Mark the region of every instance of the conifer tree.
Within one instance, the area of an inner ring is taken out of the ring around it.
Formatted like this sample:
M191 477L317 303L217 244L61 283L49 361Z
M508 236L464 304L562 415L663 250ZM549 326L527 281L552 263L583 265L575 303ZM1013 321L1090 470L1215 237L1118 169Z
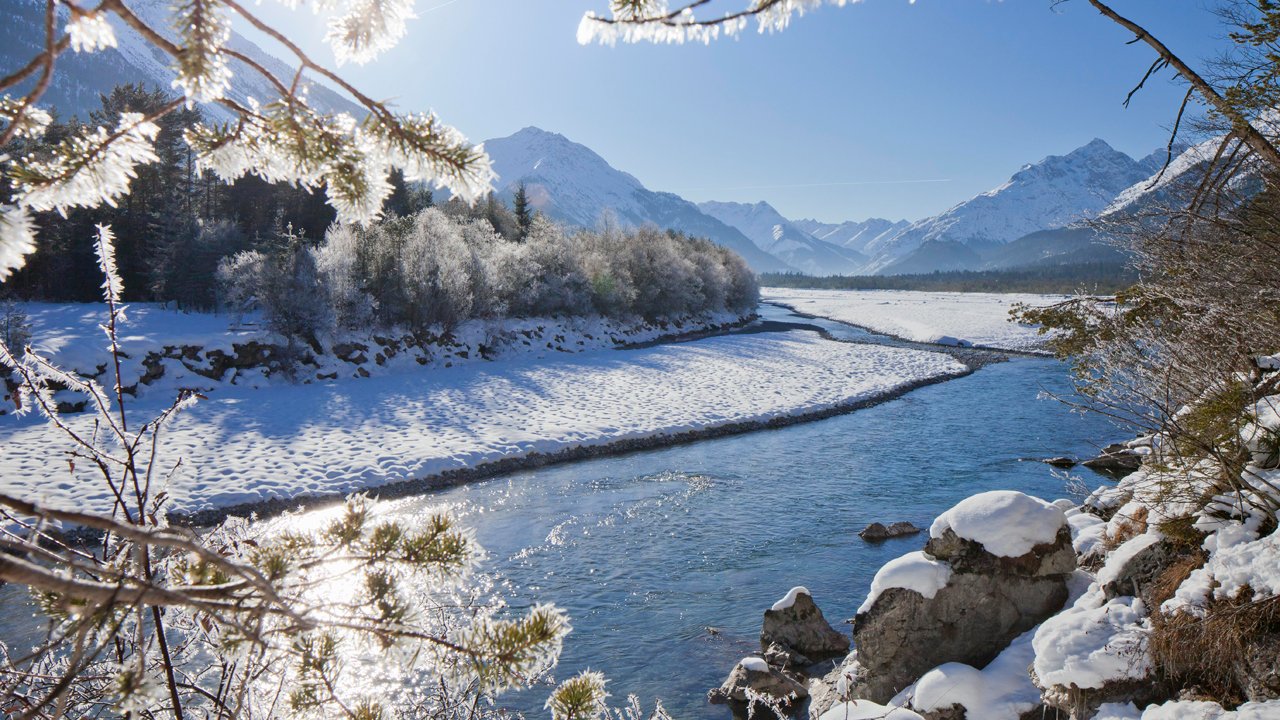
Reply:
M530 207L526 183L522 180L517 187L514 197L514 211L519 229L519 240L522 242L527 238L533 221L533 213Z

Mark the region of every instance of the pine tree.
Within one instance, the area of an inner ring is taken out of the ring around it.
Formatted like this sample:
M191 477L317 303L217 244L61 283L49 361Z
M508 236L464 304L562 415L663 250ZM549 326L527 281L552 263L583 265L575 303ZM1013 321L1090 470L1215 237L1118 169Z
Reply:
M517 187L514 197L514 209L519 230L519 240L522 242L527 238L533 221L533 214L530 208L526 183L521 181Z

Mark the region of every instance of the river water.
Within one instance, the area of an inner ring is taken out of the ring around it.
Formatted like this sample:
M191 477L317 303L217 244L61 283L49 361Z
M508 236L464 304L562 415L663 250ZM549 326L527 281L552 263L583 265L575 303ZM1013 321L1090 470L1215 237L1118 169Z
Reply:
M922 547L922 536L868 545L855 534L868 523L906 520L926 528L937 514L972 493L993 489L1017 489L1050 499L1067 495L1066 481L1037 459L1058 455L1087 455L1119 433L1101 418L1074 414L1059 402L1037 398L1042 391L1065 393L1069 386L1066 368L1054 360L1019 357L848 415L783 428L516 473L394 503L394 514L414 517L429 507L450 505L490 554L482 569L505 577L514 609L549 601L569 611L573 626L556 674L562 679L586 667L606 672L614 704L634 692L648 708L659 698L677 719L728 718L728 710L706 704L705 691L719 684L738 659L757 650L762 612L794 585L806 585L828 618L837 627L859 607L875 572L887 560ZM764 308L765 318L817 324L840 339L865 342L893 342L838 323L800 319L778 308ZM503 695L502 704L540 718L547 688ZM31 629L18 612L0 622L0 637L22 636ZM13 588L3 588L4 605L19 604Z
M970 494L992 489L1017 489L1049 499L1067 496L1066 481L1037 459L1057 455L1087 455L1118 433L1104 419L1076 414L1059 402L1038 398L1042 391L1064 394L1069 388L1066 367L1054 360L1020 357L984 368L967 377L919 389L891 402L826 420L675 447L522 472L402 502L397 512L413 515L442 502L453 506L491 555L486 567L510 580L513 607L551 601L569 612L575 629L567 641L557 674L560 679L587 667L605 672L615 703L634 692L649 706L658 698L676 718L728 718L728 710L706 704L705 692L720 683L738 659L757 650L762 612L794 585L805 585L837 628L860 606L876 570L887 560L922 547L922 536L868 545L855 534L868 523L907 520L926 529L936 515ZM864 341L885 341L837 323L805 320L768 308L766 318L817 323L841 338ZM505 705L541 718L546 689L504 695Z

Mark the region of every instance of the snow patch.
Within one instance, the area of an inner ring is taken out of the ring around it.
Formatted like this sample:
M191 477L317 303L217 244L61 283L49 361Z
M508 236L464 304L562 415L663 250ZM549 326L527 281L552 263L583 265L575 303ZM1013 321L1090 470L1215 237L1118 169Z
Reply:
M819 720L924 720L923 716L911 710L901 707L881 705L868 700L854 700L847 702L837 703L830 709L821 715Z
M1018 720L1022 714L1040 705L1041 692L1031 680L1027 670L1034 660L1033 629L1018 637L988 665L982 671L961 663L947 663L926 673L916 684L911 704L914 709L925 712L941 710L957 704L966 708L966 717L987 720Z
M769 668L765 660L759 657L751 656L742 659L739 664L745 669L752 672L760 672L765 673L769 672Z
M872 290L856 291L761 288L762 300L783 304L801 312L851 324L911 341L964 347L975 346L1047 354L1043 347L1047 336L1041 335L1038 327L1011 322L1009 314L1012 305L1020 303L1032 306L1045 306L1063 300L1065 296L1021 294L968 293Z
M868 611L884 591L891 588L902 588L915 591L927 599L932 599L950 580L952 573L950 566L931 557L922 551L917 551L898 558L887 563L879 569L873 579L868 596L857 612L862 613Z
M1147 611L1141 599L1117 598L1107 602L1099 586L1095 585L1072 606L1045 621L1036 631L1033 639L1035 672L1043 686L1057 685L1065 687L1098 688L1113 680L1146 678L1150 668L1150 660L1146 651L1146 630L1143 624Z
M1062 509L1040 499L1015 491L990 491L969 497L938 517L930 527L930 537L939 538L949 529L958 536L978 543L994 555L1009 557L1019 557L1028 553L1037 545L1052 543L1067 520Z
M804 586L798 586L792 588L784 597L772 605L771 610L775 612L790 608L794 605L798 595L802 594L811 597L811 593Z

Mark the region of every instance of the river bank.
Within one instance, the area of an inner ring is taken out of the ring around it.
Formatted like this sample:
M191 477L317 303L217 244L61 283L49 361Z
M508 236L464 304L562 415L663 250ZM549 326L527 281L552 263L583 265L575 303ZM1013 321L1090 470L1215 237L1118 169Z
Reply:
M822 418L874 405L922 386L967 374L971 367L943 353L823 338L813 331L789 329L785 331L722 335L623 351L605 350L531 358L519 357L346 381L244 387L226 386L172 421L158 462L168 467L181 457L186 470L170 486L171 510L206 523L232 512L269 513L330 500L358 490L401 496L527 467L688 442ZM110 498L91 484L68 476L67 467L46 462L51 431L39 420L6 418L0 429L7 451L0 461L4 491L21 495L36 485L45 503L82 508L109 507ZM71 415L69 424L90 422L90 417Z

